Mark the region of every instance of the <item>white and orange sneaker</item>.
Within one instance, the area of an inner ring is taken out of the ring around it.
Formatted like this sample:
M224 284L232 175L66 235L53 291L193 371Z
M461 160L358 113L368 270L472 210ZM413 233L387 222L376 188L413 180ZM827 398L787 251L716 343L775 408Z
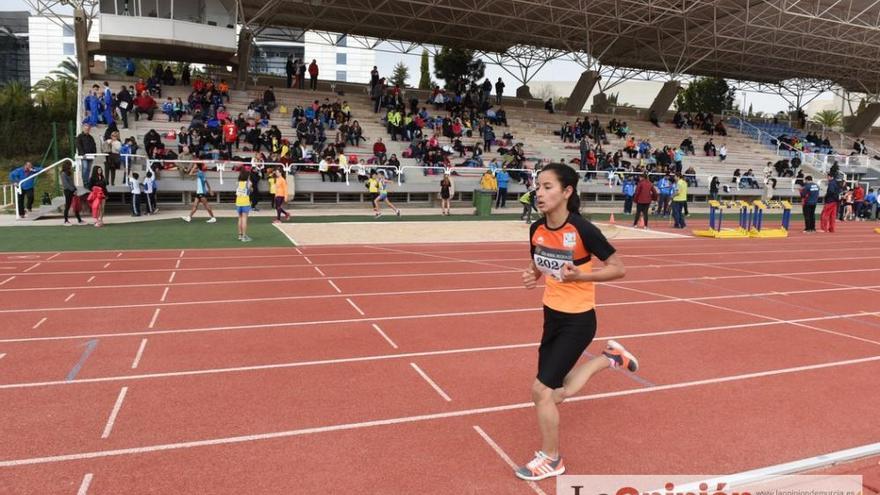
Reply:
M635 356L629 352L620 344L613 340L609 340L603 354L611 363L612 368L622 368L634 373L639 369L639 363Z
M537 481L563 474L565 469L561 456L554 460L541 451L537 451L534 458L524 466L519 467L515 470L515 474L518 478L529 481Z

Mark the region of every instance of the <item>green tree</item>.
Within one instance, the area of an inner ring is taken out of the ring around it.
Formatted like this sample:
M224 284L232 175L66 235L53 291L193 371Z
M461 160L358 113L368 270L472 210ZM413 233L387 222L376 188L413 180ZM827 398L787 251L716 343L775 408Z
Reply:
M822 110L813 115L811 120L827 128L832 128L839 127L842 123L842 115L840 111L834 110Z
M407 79L409 79L409 71L407 66L402 62L398 62L394 67L392 75L390 78L390 84L398 86L401 88L405 88Z
M679 92L676 98L676 105L679 110L690 112L705 112L720 113L724 110L734 109L735 90L729 86L726 80L719 78L710 78L697 78L686 88Z
M421 57L420 68L420 78L418 86L419 89L427 90L432 89L433 85L431 78L429 60L429 58L427 50L423 50Z
M434 59L435 76L445 81L447 86L453 84L459 80L464 79L471 84L483 78L485 70L485 65L483 61L475 57L475 52L471 50L443 47Z

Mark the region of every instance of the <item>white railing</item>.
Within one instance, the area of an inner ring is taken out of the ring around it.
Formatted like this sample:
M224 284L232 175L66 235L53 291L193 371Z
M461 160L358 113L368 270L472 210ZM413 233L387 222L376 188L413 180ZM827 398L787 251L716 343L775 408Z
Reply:
M5 208L14 204L14 200L13 197L15 193L14 185L10 183L0 184L0 189L2 189L2 203L0 203L0 208Z

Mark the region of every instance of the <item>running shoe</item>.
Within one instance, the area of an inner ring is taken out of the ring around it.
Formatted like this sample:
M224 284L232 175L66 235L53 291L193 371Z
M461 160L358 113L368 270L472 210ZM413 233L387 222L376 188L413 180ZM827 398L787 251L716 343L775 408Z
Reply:
M401 216L401 211L398 209L396 212L396 216L399 216L397 217Z
M534 459L524 466L519 467L515 470L515 474L518 478L529 481L539 481L553 476L557 476L565 472L565 468L563 464L561 456L554 460L550 458L541 451L536 451Z
M285 219L283 220L288 221L290 220L290 215L289 213L285 213Z
M282 223L282 221L278 219L274 219L272 223L274 224L278 224Z
M212 217L205 222L207 223L216 223L217 221L218 220L214 217Z
M637 360L634 355L629 352L620 344L613 340L610 340L602 354L611 361L612 368L622 368L634 373L638 370L639 365Z
M251 242L252 240L251 238L246 235L241 238L242 243L243 242Z
M188 223L191 222L191 217L189 216L184 216L180 217L183 221L188 222Z

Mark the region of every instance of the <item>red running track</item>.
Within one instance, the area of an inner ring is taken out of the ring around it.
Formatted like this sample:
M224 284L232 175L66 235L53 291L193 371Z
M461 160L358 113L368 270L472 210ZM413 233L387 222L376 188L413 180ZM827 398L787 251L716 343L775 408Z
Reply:
M35 253L0 253L0 489L0 493L282 493L338 493L346 489L367 493L554 493L553 480L530 485L517 480L487 438L518 463L527 460L540 443L529 396L540 332L540 292L521 289L518 272L528 260L525 243L318 247L272 249ZM562 406L562 446L569 474L634 473L737 473L878 441L876 377L880 371L880 256L875 248L880 237L862 225L843 225L836 235L793 236L785 240L720 241L691 238L615 242L628 268L626 279L598 288L600 333L588 352L596 354L610 337L620 340L639 355L643 368L637 377L611 370L596 376L579 396Z

